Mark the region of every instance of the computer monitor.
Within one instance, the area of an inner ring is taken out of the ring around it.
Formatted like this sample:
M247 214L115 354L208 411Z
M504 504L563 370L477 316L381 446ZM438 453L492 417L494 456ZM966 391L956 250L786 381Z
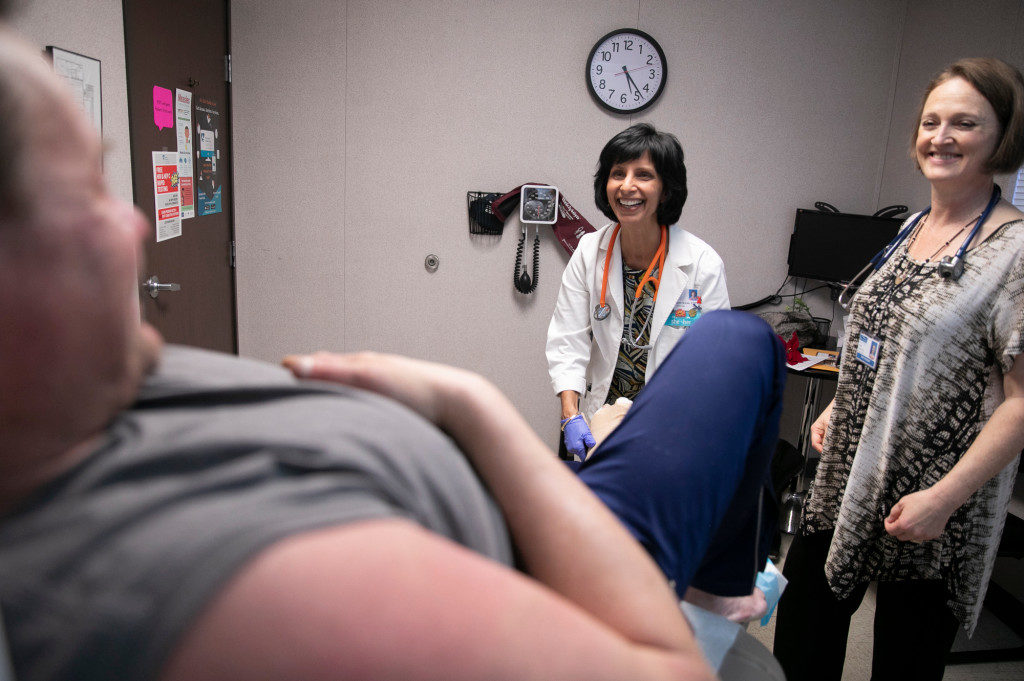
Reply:
M853 214L825 212L798 208L788 254L789 276L809 278L837 284L849 282L870 260L873 256L894 238L904 218L887 218Z

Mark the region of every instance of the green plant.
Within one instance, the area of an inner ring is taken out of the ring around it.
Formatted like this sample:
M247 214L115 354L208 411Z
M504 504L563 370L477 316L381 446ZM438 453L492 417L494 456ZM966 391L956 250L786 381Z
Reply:
M787 307L786 310L790 312L803 313L811 316L811 309L801 297L794 297L792 305Z

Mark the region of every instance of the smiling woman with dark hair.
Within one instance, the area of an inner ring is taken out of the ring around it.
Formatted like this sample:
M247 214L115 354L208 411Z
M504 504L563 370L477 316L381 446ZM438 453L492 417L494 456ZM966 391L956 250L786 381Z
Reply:
M687 197L684 151L675 135L657 131L652 125L640 122L615 135L603 148L594 180L596 205L614 222L582 238L564 272L547 339L547 357L552 385L560 400L563 437L560 450L563 457L585 459L594 442L587 422L600 406L622 397L633 399L690 326L706 311L730 308L723 263L713 248L677 224Z
M611 204L607 192L607 184L613 167L623 162L637 159L647 154L662 184L662 191L656 214L658 224L671 225L678 221L687 197L686 174L683 150L677 138L671 134L659 132L650 124L642 123L630 127L612 138L602 151L594 181L595 203L610 220L619 220L618 216Z

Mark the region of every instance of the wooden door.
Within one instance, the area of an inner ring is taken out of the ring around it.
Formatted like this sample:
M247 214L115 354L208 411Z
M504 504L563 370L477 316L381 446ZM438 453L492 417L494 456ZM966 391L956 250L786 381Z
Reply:
M159 3L146 0L123 0L134 200L154 224L156 219L153 152L178 152L178 124L160 128L158 122L166 125L166 110L158 116L153 109L165 109L154 102L170 90L172 107L176 102L178 89L192 93L190 133L192 148L195 216L181 221L181 235L157 242L155 236L146 245L146 267L139 273L144 318L155 326L168 341L228 352L237 352L237 337L233 250L233 206L230 119L228 4L225 0L178 0L173 3ZM145 283L152 277L181 289L159 291L154 299Z

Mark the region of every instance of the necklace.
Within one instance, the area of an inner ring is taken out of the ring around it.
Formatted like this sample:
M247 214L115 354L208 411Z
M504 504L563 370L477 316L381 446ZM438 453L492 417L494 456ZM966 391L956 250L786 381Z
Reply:
M980 215L969 221L918 266L917 271L920 272L926 264L927 264L941 252L954 240L958 237L969 227L982 217ZM926 223L928 215L925 215L921 222L915 230L907 247L907 255L909 258L909 252ZM904 273L897 276L895 282L895 286L901 286L906 279L908 275Z
M926 263L930 262L933 258L941 252L955 239L959 236L969 227L977 221L982 216L980 215L969 221L954 234L924 261ZM911 241L907 248L908 252L916 242L916 239L925 226L928 217L927 214L915 232Z

